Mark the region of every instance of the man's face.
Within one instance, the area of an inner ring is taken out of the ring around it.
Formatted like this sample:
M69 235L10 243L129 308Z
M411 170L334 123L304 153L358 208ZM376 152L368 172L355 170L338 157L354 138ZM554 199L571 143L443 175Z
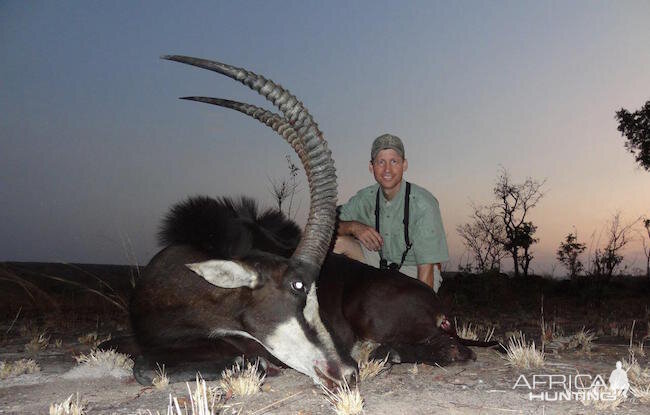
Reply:
M399 185L402 179L403 174L407 169L408 165L407 161L400 156L394 149L384 149L379 152L369 166L369 170L373 174L375 179L385 193L390 194L399 189Z

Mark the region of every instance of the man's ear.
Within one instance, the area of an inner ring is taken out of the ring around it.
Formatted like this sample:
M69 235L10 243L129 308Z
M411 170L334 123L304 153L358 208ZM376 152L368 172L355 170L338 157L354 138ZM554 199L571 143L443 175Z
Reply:
M254 271L235 261L221 260L211 260L203 262L186 264L188 268L205 279L209 283L221 288L238 288L242 287L255 288L262 285L259 275Z
M404 159L403 166L403 171L406 172L408 168L408 163L407 159Z
M373 164L371 160L369 163L369 172L373 175L374 175Z

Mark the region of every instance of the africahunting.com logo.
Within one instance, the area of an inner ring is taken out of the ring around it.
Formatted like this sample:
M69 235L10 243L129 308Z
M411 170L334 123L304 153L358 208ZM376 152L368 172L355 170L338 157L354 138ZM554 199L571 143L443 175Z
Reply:
M579 374L571 375L557 374L546 374L520 375L512 388L528 390L528 398L532 401L544 401L548 402L577 400L578 401L614 401L622 396L626 398L629 388L629 384L626 372L619 361L610 375L608 384L601 375Z

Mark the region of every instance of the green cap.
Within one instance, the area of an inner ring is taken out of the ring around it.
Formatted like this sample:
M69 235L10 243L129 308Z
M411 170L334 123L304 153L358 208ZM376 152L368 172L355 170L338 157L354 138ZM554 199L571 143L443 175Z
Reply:
M377 155L381 150L389 149L393 149L395 151L404 159L405 152L403 144L400 138L394 135L390 134L382 134L374 140L371 150L371 161L373 161Z

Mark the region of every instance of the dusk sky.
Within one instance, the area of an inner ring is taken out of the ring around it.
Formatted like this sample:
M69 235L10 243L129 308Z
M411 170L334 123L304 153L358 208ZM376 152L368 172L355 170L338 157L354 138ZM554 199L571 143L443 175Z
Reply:
M289 146L266 126L236 112L176 98L200 94L273 107L244 86L215 73L159 59L162 54L180 54L217 60L250 69L287 87L304 102L323 131L333 153L339 179L339 203L374 181L368 170L370 144L376 136L387 131L403 138L410 167L405 178L430 190L439 200L452 258L446 268L455 271L464 250L455 227L468 221L472 203L487 204L500 169L507 169L516 183L529 176L545 181L545 195L529 217L538 226L534 273L564 275L554 258L559 242L576 227L579 239L596 249L607 221L619 211L624 223L650 213L650 172L643 171L625 149L614 116L618 109L638 110L650 96L650 1L515 1L403 2L225 1L185 2L1 1L0 10L0 261L28 261L145 264L158 249L155 232L169 206L191 195L250 195L271 207L270 180L288 175L285 154L293 154ZM646 270L639 237L626 250L627 265ZM303 176L299 220L303 222L308 208L306 181Z

